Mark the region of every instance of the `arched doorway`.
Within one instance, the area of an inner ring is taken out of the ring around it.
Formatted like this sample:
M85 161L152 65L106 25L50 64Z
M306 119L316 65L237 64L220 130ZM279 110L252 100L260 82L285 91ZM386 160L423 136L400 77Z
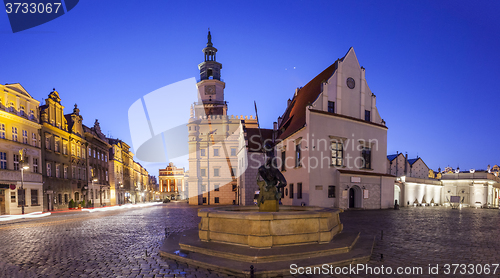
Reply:
M360 208L362 207L361 200L362 194L361 190L358 186L354 185L349 190L349 208Z
M401 190L399 186L400 185L394 185L394 199L395 203L397 200L397 204L400 205L401 205L400 194Z

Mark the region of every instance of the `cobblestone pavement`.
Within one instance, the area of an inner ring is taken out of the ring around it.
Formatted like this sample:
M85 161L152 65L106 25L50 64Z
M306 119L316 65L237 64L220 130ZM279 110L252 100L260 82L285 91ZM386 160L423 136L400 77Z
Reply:
M193 268L160 257L157 252L165 237L165 227L171 232L179 232L197 227L199 220L196 214L198 207L191 207L184 203L170 203L164 205L142 208L93 213L56 214L40 219L14 223L0 223L0 277L187 277L228 277L211 271ZM371 276L364 272L352 273L338 277L486 277L478 271L490 264L490 277L500 277L500 266L492 276L495 265L500 263L500 209L469 209L455 210L441 207L405 208L398 211L390 210L366 211L346 211L341 216L345 231L359 231L363 234L376 236L376 243L372 257L368 264L374 272ZM469 264L474 264L474 274L460 275L461 266L453 273L453 265L448 276L444 274L444 264L467 264L466 271L471 272ZM403 267L403 271L417 270L422 267L420 275L394 275L398 267ZM438 266L439 275L429 275L429 265ZM393 275L374 274L384 266L384 274L391 267ZM331 275L297 275L294 277L325 277Z

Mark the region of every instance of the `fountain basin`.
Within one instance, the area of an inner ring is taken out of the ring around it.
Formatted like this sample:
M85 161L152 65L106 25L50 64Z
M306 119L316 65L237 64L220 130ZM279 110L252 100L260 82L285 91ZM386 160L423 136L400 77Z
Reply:
M341 232L343 227L338 213L344 212L340 209L313 207L280 206L279 212L259 212L259 208L255 206L238 207L216 207L199 209L198 214L201 219L199 226L199 240L207 242L217 242L247 246L254 248L268 248L301 244L309 244L313 243L322 244L329 243L335 235Z

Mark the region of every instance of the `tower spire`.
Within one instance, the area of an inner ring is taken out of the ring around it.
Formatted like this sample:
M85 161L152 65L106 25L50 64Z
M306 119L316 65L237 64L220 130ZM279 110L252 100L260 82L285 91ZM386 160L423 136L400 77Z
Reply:
M208 33L207 40L208 38L207 47L213 47L213 45L211 41L212 37L211 38L210 28L208 28Z

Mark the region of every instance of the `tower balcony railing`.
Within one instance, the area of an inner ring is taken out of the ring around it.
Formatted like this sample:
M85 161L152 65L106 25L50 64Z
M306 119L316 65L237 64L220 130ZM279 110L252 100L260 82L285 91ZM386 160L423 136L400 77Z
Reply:
M204 80L215 80L213 79L218 80L224 82L224 79L220 78L213 78L212 76L206 79L203 79L199 78L201 79L196 79L197 83L198 83Z
M195 102L195 105L204 105L208 104L223 105L227 105L227 102L225 101L209 100L204 100L206 101L199 102Z

